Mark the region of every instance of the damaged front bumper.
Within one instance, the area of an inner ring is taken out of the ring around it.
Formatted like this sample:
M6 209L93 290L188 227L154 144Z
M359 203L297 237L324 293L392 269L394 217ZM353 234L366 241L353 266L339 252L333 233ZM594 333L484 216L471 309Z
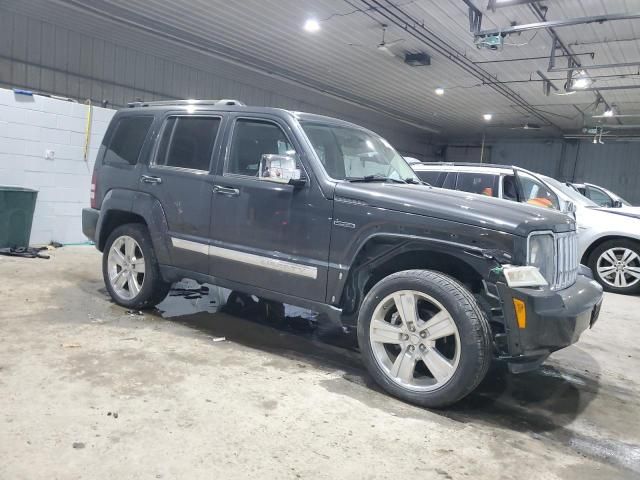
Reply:
M602 287L592 279L590 272L581 269L576 281L572 286L560 291L553 291L548 288L512 288L501 282L495 284L502 305L505 327L505 335L501 336L499 348L503 353L499 355L499 359L507 361L512 372L519 373L537 368L552 352L566 347L578 341L582 333L588 328L592 327L598 318L603 296ZM524 304L524 321L522 309L517 316L515 304Z

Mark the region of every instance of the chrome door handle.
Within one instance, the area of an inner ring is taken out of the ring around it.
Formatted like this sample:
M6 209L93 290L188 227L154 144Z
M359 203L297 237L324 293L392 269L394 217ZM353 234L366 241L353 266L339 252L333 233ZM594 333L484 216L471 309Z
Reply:
M227 187L218 185L214 185L213 187L213 191L214 193L218 193L229 196L239 196L240 194L240 190L236 188Z
M159 177L144 175L143 174L140 178L141 182L151 184L158 184L162 183L162 179Z

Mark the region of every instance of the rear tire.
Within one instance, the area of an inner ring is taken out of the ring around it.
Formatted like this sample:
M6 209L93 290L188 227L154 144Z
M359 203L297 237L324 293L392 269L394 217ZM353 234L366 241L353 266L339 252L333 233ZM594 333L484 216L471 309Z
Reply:
M168 294L171 284L164 281L161 276L158 263L149 233L145 225L136 223L122 225L114 229L107 239L103 253L102 265L104 282L111 297L117 304L125 307L137 309L145 309L153 307L162 301Z
M362 304L358 319L358 341L365 365L376 382L389 393L411 403L426 407L439 408L453 404L473 391L486 375L492 359L492 344L489 324L481 309L469 291L453 278L437 272L425 270L409 270L390 275L379 282L368 292Z
M588 266L592 270L595 280L602 285L604 290L609 292L628 295L640 293L640 242L624 239L606 241L592 251L588 260Z

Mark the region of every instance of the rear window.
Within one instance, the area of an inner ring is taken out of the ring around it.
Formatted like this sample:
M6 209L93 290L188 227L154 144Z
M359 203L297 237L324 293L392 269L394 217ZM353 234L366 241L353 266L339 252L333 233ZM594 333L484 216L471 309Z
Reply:
M481 173L461 172L458 175L456 186L456 190L488 196L497 197L498 195L499 176L497 175Z
M428 183L433 186L437 186L439 176L443 173L439 171L415 171L416 175L423 181Z
M104 163L117 164L125 164L134 165L137 163L140 152L153 120L153 116L128 116L118 120L108 144L104 159Z

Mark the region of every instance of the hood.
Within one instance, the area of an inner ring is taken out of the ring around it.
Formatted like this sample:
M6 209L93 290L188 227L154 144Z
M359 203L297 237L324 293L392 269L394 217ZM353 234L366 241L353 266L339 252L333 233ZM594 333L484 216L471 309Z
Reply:
M472 225L522 236L526 236L534 230L551 230L557 232L575 230L575 223L572 218L557 211L521 204L507 200L498 199L481 195L413 184L371 183L353 183L341 182L336 186L335 195L341 197L364 202L369 205L389 210L421 215Z
M577 223L580 229L593 229L599 232L604 232L608 234L631 236L637 239L640 235L640 215L622 211L620 209L600 208L579 207L576 212L577 218Z
M640 218L640 207L626 206L616 208L596 208L595 210L616 214L628 217L636 218Z

